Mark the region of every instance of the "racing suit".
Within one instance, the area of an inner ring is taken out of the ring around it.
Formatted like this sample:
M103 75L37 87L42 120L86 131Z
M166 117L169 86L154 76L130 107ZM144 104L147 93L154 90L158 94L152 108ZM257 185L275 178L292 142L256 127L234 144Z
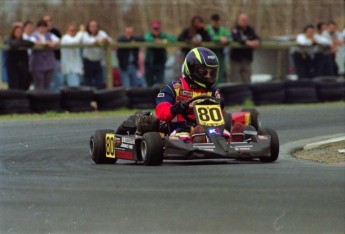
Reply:
M220 99L220 94L218 89L214 88L212 90L208 90L201 88L190 81L189 77L183 77L178 80L174 81L169 84L165 85L157 96L156 101L156 114L158 119L163 122L168 122L170 129L169 128L170 133L174 131L179 131L190 132L190 127L194 124L187 121L181 114L173 115L171 109L174 104L180 101L187 101L193 98L198 96L205 95L212 96ZM190 107L185 111L189 118L195 119L192 106L188 106Z

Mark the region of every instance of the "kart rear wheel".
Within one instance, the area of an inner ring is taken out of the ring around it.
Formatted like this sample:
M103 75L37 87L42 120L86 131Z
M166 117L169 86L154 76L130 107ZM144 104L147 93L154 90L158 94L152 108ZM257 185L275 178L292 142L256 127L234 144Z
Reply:
M256 128L257 131L259 131L261 127L261 124L259 116L259 112L254 108L245 108L240 111L245 112L250 112L251 118L251 125Z
M145 165L152 166L158 166L162 164L164 151L163 150L163 143L160 134L156 132L148 132L143 135L143 139L141 143L141 153L142 159Z
M277 134L275 130L267 128L263 128L259 130L259 135L268 135L271 137L270 142L270 151L271 155L270 157L260 158L260 161L265 162L273 162L277 160L279 155L279 139Z
M107 133L113 133L114 131L110 129L105 129L101 130L97 130L90 138L89 146L91 159L97 164L113 164L115 163L117 159L115 158L107 158L106 155L106 148L105 150L106 145L105 138Z

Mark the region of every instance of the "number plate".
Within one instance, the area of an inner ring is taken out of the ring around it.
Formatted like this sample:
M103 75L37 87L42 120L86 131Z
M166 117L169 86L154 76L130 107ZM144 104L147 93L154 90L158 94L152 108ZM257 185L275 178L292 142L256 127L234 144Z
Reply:
M106 157L109 158L115 158L115 151L114 144L115 134L106 134L105 141Z
M195 114L196 118L198 124L205 126L218 126L223 125L225 124L222 112L220 105L196 105L194 106L195 110Z

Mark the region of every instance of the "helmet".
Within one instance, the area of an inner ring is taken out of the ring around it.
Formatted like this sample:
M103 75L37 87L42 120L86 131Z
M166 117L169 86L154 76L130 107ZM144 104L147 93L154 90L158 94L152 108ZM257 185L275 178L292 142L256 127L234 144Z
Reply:
M202 47L198 47L191 50L187 55L184 61L183 68L183 74L187 77L189 77L191 81L197 85L202 88L209 89L213 87L216 82L218 78L219 66L219 62L217 57L214 52L206 48Z

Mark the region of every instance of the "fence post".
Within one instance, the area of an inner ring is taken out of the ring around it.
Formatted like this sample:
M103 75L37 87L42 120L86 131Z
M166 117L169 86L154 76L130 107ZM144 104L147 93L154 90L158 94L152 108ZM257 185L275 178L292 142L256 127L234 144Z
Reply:
M3 70L3 60L2 62L3 56L3 51L0 47L0 89L2 86L2 82L3 76L2 78Z
M285 48L280 48L282 49L278 49L278 68L277 70L278 80L284 80L285 78L286 73L287 69L286 64L287 66L287 49Z
M105 49L106 51L106 86L107 88L111 88L113 87L112 74L112 46L109 44L107 44Z

